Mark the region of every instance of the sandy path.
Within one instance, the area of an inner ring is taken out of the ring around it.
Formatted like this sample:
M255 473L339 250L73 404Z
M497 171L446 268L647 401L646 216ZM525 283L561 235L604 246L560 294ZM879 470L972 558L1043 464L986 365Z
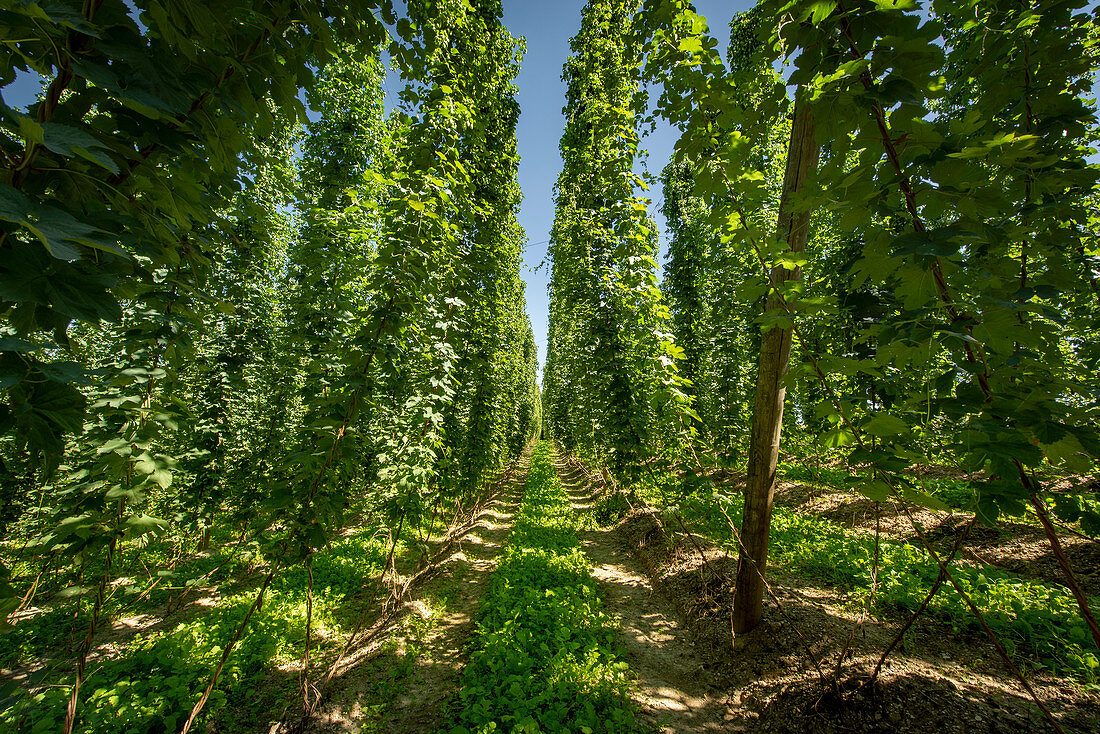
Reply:
M675 604L654 590L649 580L628 550L615 539L609 530L587 530L579 533L583 548L594 564L592 574L599 582L601 595L609 611L620 619L620 643L626 652L626 660L637 679L632 695L643 722L652 723L660 732L710 732L727 731L722 721L727 712L724 695L710 685L711 673L706 670L681 622ZM573 469L559 459L555 465L575 510L582 513L590 507L591 488L582 473Z
M407 604L409 615L422 615L443 598L447 600L442 617L427 623L430 630L423 642L408 683L400 687L393 700L383 702L384 713L379 717L366 711L363 704L378 685L379 668L384 673L390 655L396 666L407 642L396 629L389 632L400 640L397 650L378 653L370 672L359 679L352 673L311 729L312 734L359 733L365 723L368 731L390 734L426 734L438 731L445 723L445 706L452 695L461 688L460 679L467 660L467 640L474 630L476 614L488 581L509 534L514 513L523 495L530 464L530 451L521 457L515 470L495 498L482 510L469 530L458 542L439 570ZM421 599L435 600L426 606Z
M476 614L490 575L496 568L498 556L506 543L514 513L522 496L529 469L530 455L526 453L508 486L481 514L476 525L460 541L461 550L451 557L436 583L450 586L454 591L448 597L445 615L435 626L418 661L412 682L394 703L379 731L395 734L436 731L445 723L443 708L451 696L461 688L460 679L467 661L467 640L474 630Z

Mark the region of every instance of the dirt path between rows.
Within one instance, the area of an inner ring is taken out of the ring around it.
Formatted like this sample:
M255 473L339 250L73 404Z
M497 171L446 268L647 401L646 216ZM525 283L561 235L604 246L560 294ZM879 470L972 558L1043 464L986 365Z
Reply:
M367 724L366 731L390 734L414 734L435 732L446 724L446 703L460 687L460 679L467 661L467 640L473 632L481 598L510 532L513 516L523 495L530 465L530 446L494 500L484 508L471 528L456 544L455 551L444 561L440 570L408 604L409 611L401 628L390 639L392 648L373 656L382 658L361 676L350 675L313 732L361 732L361 724ZM369 692L378 688L380 676L388 665L399 666L409 644L419 646L407 684L394 691L395 698L382 704L382 715L364 710L363 701L370 700ZM414 629L419 625L429 631L418 640ZM438 608L444 599L441 616Z
M625 651L626 660L637 679L632 695L642 720L663 733L727 731L724 721L727 711L724 694L712 685L712 675L695 649L674 603L655 590L644 572L627 549L607 530L583 530L578 533L584 550L594 564L592 574L600 584L601 596L610 612L620 619L620 643ZM582 513L590 509L593 489L583 474L558 457L555 466L576 512Z

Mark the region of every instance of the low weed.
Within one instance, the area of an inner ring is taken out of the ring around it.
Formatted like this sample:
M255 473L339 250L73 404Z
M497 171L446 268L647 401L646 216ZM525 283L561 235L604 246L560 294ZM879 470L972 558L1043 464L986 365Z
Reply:
M506 732L532 734L536 732L582 732L586 734L639 731L628 701L627 665L619 659L615 645L615 622L603 609L577 536L577 519L551 464L551 448L544 442L534 452L525 497L514 524L509 544L492 578L479 615L476 638L455 705L458 710L450 729L451 734Z
M1094 684L1100 677L1100 660L1073 597L1061 587L1019 577L988 565L953 566L952 573L985 616L988 623L1012 652L1026 657L1034 668L1045 668ZM869 593L873 563L874 539L817 516L775 506L770 537L769 565L819 582ZM878 605L907 612L917 609L937 577L939 568L925 550L901 541L881 539ZM743 503L741 496L729 497L697 495L680 505L692 527L723 544L732 555L737 552L729 526L719 510L719 501L739 528ZM953 627L980 633L980 626L954 588L945 584L929 606L931 612ZM1100 608L1100 600L1092 600L1093 608Z
M90 734L177 732L201 694L226 645L256 597L255 575L250 583L244 580L219 597L213 592L213 606L200 606L161 623L130 640L122 640L123 650L104 661L93 661L82 689L76 730ZM207 704L203 718L212 722L222 711L233 710L233 719L222 728L229 731L254 730L269 723L272 710L281 709L297 685L297 674L286 675L283 682L269 680L276 665L297 662L303 645L307 579L301 566L282 571L269 588L263 604L227 662L222 678ZM0 730L42 734L61 730L71 685L71 655L57 649L58 641L67 639L72 628L79 638L88 623L80 616L73 625L74 603L20 622L4 639L7 661L26 660L28 654L44 654L52 640L52 654L62 653L46 678L61 685L0 692ZM346 607L366 579L379 573L387 548L383 539L365 531L339 540L314 560L314 626L327 629L340 639L347 631ZM128 613L155 611L153 599Z

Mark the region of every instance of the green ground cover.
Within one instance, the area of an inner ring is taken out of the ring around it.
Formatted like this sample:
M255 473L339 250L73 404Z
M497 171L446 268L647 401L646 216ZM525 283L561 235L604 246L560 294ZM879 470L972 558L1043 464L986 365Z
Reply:
M453 704L456 711L450 729L451 734L502 732L522 733L547 732L619 733L639 730L628 700L627 664L619 658L615 643L616 623L603 609L577 536L578 520L551 463L552 449L545 441L535 449L525 495L501 561L493 575L479 615L470 661L463 675L462 687Z
M214 603L187 608L140 634L119 640L122 650L105 661L92 663L82 689L76 730L93 734L140 734L178 731L204 688L222 652L255 599L262 573L248 574L247 556L232 547L215 545L212 554L178 565L174 579L137 603L119 587L104 607L111 616L149 614L161 617L170 587L178 592L188 579L199 579L207 570L219 569L202 587L222 585ZM268 722L272 715L297 696L298 674L280 672L280 667L296 667L304 643L307 579L305 570L300 566L279 571L231 656L203 714L203 720L215 720L226 710L233 713L219 724L221 731L252 731ZM324 630L326 640L314 639L314 659L342 643L354 624L362 601L358 596L366 580L377 577L388 551L387 540L365 527L341 539L314 559L314 630ZM40 658L53 658L44 672L30 676L56 681L73 668L72 655L63 650L72 633L82 635L87 626L87 604L55 602L53 608L21 622L0 638L0 663L6 667L24 666ZM42 687L31 693L13 683L0 688L0 731L51 732L61 730L70 689L68 685ZM417 528L407 527L396 549L399 555L414 550ZM399 679L411 672L411 660L393 668ZM212 592L208 587L191 593L199 597Z

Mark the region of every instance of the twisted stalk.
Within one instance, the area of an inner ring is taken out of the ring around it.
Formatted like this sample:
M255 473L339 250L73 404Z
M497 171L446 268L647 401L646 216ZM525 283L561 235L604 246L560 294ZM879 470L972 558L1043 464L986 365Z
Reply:
M266 577L256 598L235 632L232 638L223 651L218 664L198 702L194 705L186 722L182 729L180 734L188 734L196 718L203 709L219 679L230 654L246 629L253 614L261 607L265 593L279 569L278 563L276 563Z
M916 521L906 504L898 497L901 509L906 515L927 550L939 567L940 573L955 589L976 619L1006 665L1028 693L1043 713L1054 730L1062 734L1063 730L1049 709L1040 698L1012 660L1003 644L989 625L978 607L955 578L928 539L923 529ZM891 487L891 491L897 496L896 488Z
M881 502L874 501L876 524L874 542L874 548L872 574L872 582L869 596L860 617L851 630L838 656L832 679L832 684L835 691L838 687L840 675L843 663L856 636L870 615L870 610L873 605L878 584L880 553L880 521L881 517L880 508Z
M726 521L741 553L745 555L751 567L757 574L768 595L776 605L802 644L804 654L814 667L823 686L827 686L828 682L819 662L810 645L776 593L768 582L765 575L752 558L748 555L740 534L734 522L720 501L716 501L716 505Z
M878 660L869 679L861 685L861 689L873 685L889 655L902 640L910 628L924 611L937 593L945 579L945 574L941 568L936 580L922 602L896 634ZM958 535L950 556L946 560L945 565L949 565L959 553L962 547L978 518L976 513Z
M397 592L397 578L395 550L404 526L407 512L403 509L400 516L396 533L392 537L387 561L367 603L365 604L355 629L349 637L344 647L331 667L322 683L314 688L315 698L310 702L307 688L308 684L308 667L304 671L303 688L303 708L299 726L301 731L322 700L324 690L335 675L341 662L352 647L364 623L371 604L378 595L388 571L394 580L390 598L396 603L404 594L406 589ZM382 324L375 335L375 343L367 363L368 368L378 347L382 329ZM421 424L420 441L425 438L432 425L428 418ZM435 377L442 391L442 362L436 367ZM448 301L447 316L449 317L454 307L454 289ZM443 342L447 343L451 321L447 319L448 326L443 335ZM396 288L388 306L388 310L392 308L396 295ZM308 622L307 624L306 660L308 665ZM310 602L309 610L313 609Z
M82 643L77 661L76 677L69 698L66 709L66 715L63 727L64 734L71 734L75 723L80 691L84 678L88 655L91 649L105 598L106 587L110 577L111 564L118 539L117 533L111 540L106 560L106 567L100 579L98 587L91 621L84 639Z

